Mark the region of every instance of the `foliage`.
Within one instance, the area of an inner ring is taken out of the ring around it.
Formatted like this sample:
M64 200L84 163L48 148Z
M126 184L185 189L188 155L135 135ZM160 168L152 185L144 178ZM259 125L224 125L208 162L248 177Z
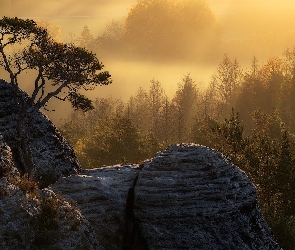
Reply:
M12 179L12 183L19 187L22 192L27 195L31 198L35 198L35 197L39 196L38 189L38 185L36 182L29 179L28 174L25 174L19 178L21 179L17 181Z
M104 66L100 63L94 54L83 48L77 47L72 44L64 44L54 41L49 35L46 29L40 27L32 20L25 20L17 18L9 18L5 17L0 20L0 66L6 70L9 74L12 85L18 86L18 78L20 74L28 70L32 70L37 73L34 84L34 90L31 96L31 100L37 108L45 107L48 101L53 97L63 100L70 100L72 104L75 108L81 108L85 111L91 108L91 101L83 95L77 93L80 89L90 90L99 85L106 85L111 83L109 72L97 72L103 69ZM59 95L64 93L64 97ZM14 52L10 52L13 48Z
M123 23L118 21L112 20L106 24L105 29L102 34L98 36L90 46L92 49L99 52L99 54L107 54L107 56L113 56L111 55L118 57L118 54L123 55L128 51L127 46L124 37L124 28Z
M55 234L57 233L59 227L58 220L59 205L57 200L52 197L43 197L41 200L40 204L40 208L41 210L39 214L36 219L37 228L36 233L35 239L33 245L36 249L40 248L42 246L49 246L53 244L58 238L59 237Z
M247 173L258 189L259 193L259 202L265 216L280 244L285 249L292 249L294 246L294 235L291 233L295 231L294 216L295 200L294 177L295 179L294 151L291 146L291 140L288 132L284 129L284 125L275 113L268 115L262 113L257 109L253 115L255 121L256 127L249 136L245 136L239 115L233 110L229 119L226 119L222 122L207 120L207 125L202 132L207 139L209 133L213 133L212 138L216 139L211 141L211 146L216 148L231 158L234 163ZM283 228L286 223L289 227ZM295 143L293 139L292 144Z
M9 175L10 171L9 166L2 161L0 163L0 178L5 177L7 177Z
M154 152L149 152L148 148L152 145L146 144L136 128L131 124L130 120L119 116L108 119L107 124L102 123L97 125L96 129L92 132L94 133L90 138L88 137L78 141L79 143L75 145L80 147L80 154L85 155L84 160L88 166L100 166L105 164L130 163L139 162L140 160L148 158L152 154L157 152L151 149ZM146 143L147 142L157 143L153 137L148 136Z
M138 128L133 124L129 118L122 116L122 112L118 112L119 107L110 106L115 103L120 106L120 102L106 99L96 100L95 110L91 111L85 115L76 113L75 118L62 126L61 129L65 136L71 140L74 146L76 152L84 168L98 167L106 164L129 163L139 162L140 161L148 158L159 150L160 144L152 132L145 134L140 133Z
M71 92L69 96L69 101L70 101L72 105L76 110L79 109L85 112L90 110L95 108L94 107L92 104L92 101L87 98L86 97L86 96L80 94L75 92Z
M84 26L79 39L78 38L79 44L79 46L83 48L87 48L91 47L92 43L93 43L94 39L90 31L89 27L85 25L86 26Z
M160 0L140 0L130 11L125 22L125 39L130 44L129 48L139 54L149 57L167 60L182 58L200 60L210 58L210 53L214 54L212 47L216 48L218 41L218 29L215 18L209 7L205 2L200 0L186 1ZM210 43L210 51L207 48ZM194 53L188 53L188 51L194 51Z
M242 71L237 60L231 61L229 57L225 54L221 63L220 63L218 67L217 74L213 75L212 82L212 84L216 90L221 101L222 102L228 107L232 102L233 104L234 98L238 95L237 91L240 85L243 76Z
M193 79L192 79L189 74L183 78L181 83L179 83L177 92L175 93L175 97L173 98L172 103L174 105L175 115L175 120L177 123L177 131L178 141L187 141L190 139L186 135L188 130L190 130L192 125L193 119L192 119L196 114L197 109L196 108L198 104L198 90L196 85Z
M177 91L172 98L168 98L159 81L152 79L149 91L141 89L125 103L115 100L98 99L94 110L77 118L77 110L72 114L73 118L63 126L66 135L72 142L79 157L87 167L95 167L103 165L128 162L136 162L153 157L156 152L171 144L180 143L184 140L201 144L220 150L245 172L256 186L259 194L258 198L264 217L267 221L280 245L285 249L295 249L295 226L294 222L295 214L295 161L295 121L294 104L295 82L295 51L287 51L284 58L270 59L260 67L255 56L250 70L242 70L237 61L225 56L219 66L208 88L202 92L196 85L194 80L189 74L184 77L180 83Z

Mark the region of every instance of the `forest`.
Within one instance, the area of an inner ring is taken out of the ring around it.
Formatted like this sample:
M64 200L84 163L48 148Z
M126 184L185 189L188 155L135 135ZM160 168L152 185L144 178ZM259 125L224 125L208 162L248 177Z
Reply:
M295 115L294 110L295 76L295 50L287 50L279 57L273 57L260 64L255 56L249 69L242 69L237 59L231 59L225 54L216 71L207 89L202 89L189 73L178 83L178 88L172 99L167 96L160 82L155 79L150 80L150 87L147 92L142 88L138 89L136 95L132 96L125 102L115 98L97 98L94 103L95 109L86 113L78 111L73 111L70 118L65 121L60 127L63 134L73 145L76 153L84 168L90 168L121 163L139 163L144 160L152 157L159 151L171 144L176 144L184 142L192 142L208 146L217 149L228 157L240 168L246 173L259 190L259 201L265 216L280 244L285 249L292 249L295 245L295 223L294 219L295 203L294 183L295 171Z
M80 34L69 33L69 42L93 52L106 64L112 75L112 62L122 61L120 72L125 74L129 85L117 85L113 96L101 97L95 91L94 109L86 112L75 110L57 126L74 148L83 168L93 168L115 164L138 163L151 158L159 151L165 149L168 145L189 142L200 144L219 150L248 175L259 191L259 205L267 222L270 226L281 247L285 249L295 249L295 110L295 50L293 46L292 34L287 37L281 37L281 46L274 42L272 35L264 35L247 43L239 41L225 41L221 34L222 29L214 14L205 1L186 1L153 0L149 1L139 1L130 10L124 22L114 20L106 24L104 31L96 37L86 24ZM178 84L174 93L167 93L167 86L174 86L176 82L164 83L158 79L157 74L147 80L146 75L142 76L141 82L149 81L149 87L145 88L136 82L137 89L124 100L116 96L126 89L135 86L132 78L143 62L152 62L154 66L151 71L163 64L175 63L176 67L182 68L189 61L190 68L205 64L217 69L212 75L205 77L210 80L205 83L188 70L184 70L182 78L175 80ZM59 41L61 37L59 28L49 22L40 19L38 23L48 29L53 39ZM7 6L12 6L16 2L6 0ZM126 64L131 61L134 67L125 68ZM290 49L284 49L286 44ZM278 48L283 50L278 54Z

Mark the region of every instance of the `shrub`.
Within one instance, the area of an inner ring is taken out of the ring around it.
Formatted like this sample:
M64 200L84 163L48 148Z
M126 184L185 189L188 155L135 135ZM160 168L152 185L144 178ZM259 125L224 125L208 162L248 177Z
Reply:
M31 198L39 196L38 190L38 186L36 182L29 179L28 174L24 174L20 179L16 178L18 179L14 178L10 179L10 182L16 186L19 187L22 192L27 195Z
M56 234L58 231L58 210L59 206L58 205L58 201L54 198L50 197L46 197L41 199L40 207L41 209L40 214L35 218L36 228L36 235L35 239L34 244L35 249L40 249L38 248L42 247L54 244L56 239L57 239Z
M7 165L3 162L1 162L0 165L0 178L5 177L9 174L9 169Z

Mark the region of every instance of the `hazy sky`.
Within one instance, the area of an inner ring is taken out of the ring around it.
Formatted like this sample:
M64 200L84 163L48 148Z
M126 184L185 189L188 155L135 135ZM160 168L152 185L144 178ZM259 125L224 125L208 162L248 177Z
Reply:
M207 0L221 28L222 41L224 42L224 52L231 57L249 63L254 55L259 55L262 61L271 56L279 56L288 47L295 48L295 0ZM85 0L81 1L73 0L45 0L41 1L29 0L0 0L0 15L24 17L33 19L38 18L48 19L55 25L61 25L62 39L68 39L70 31L79 36L84 25L88 25L95 37L102 32L106 24L113 19L124 21L131 7L136 4L137 0ZM150 80L154 78L162 83L168 95L173 95L177 87L177 83L181 81L184 75L190 72L192 77L198 82L203 82L205 86L210 80L212 74L216 72L217 64L209 67L195 64L167 65L156 65L144 62L127 62L118 60L110 61L106 58L103 62L112 75L113 84L88 93L91 98L111 95L126 100L130 95L134 95L139 87L149 88ZM10 11L8 3L11 2Z
M71 0L45 0L41 1L29 0L15 1L17 0L11 0L13 8L20 7L14 11L26 13L31 16L60 16L58 17L67 16L92 16L101 15L104 10L106 15L125 15L130 7L136 3L136 0L85 0L81 1ZM295 2L292 0L249 0L207 0L207 2L217 14L234 14L252 12L294 12ZM2 0L2 2L7 2L7 0Z
M19 1L15 0L11 0L12 7L10 13L12 15L33 18L45 18L50 19L56 24L61 24L63 36L85 25L89 26L95 35L99 33L107 22L113 19L124 20L130 8L136 4L137 0L85 0L81 1L71 0L45 0L41 1L29 0L25 0ZM235 0L206 0L211 7L222 27L224 36L236 34L236 36L246 36L256 32L269 31L284 32L295 24L295 1L293 0ZM10 0L0 0L1 5Z

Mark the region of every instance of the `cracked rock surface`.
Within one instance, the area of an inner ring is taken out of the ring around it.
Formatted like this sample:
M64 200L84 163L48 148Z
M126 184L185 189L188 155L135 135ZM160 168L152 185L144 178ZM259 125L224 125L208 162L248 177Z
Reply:
M170 250L182 249L203 250L232 250L280 249L262 215L257 203L257 190L245 174L220 153L209 148L193 144L184 144L171 146L140 166L132 165L114 166L82 171L72 148L43 113L33 108L24 92L12 88L10 84L0 80L0 249L77 249ZM39 189L31 194L19 184L25 173L32 179L39 182ZM51 238L52 242L43 242Z
M241 249L280 249L272 236L271 231L263 219L257 204L257 190L244 173L231 163L222 155L218 152L202 146L185 144L176 146L171 146L166 150L157 154L151 162L147 162L140 173L135 189L134 210L135 217L138 221L141 235L145 240L149 249Z
M138 174L138 165L127 165L125 166L116 166L90 170L85 170L82 174L60 179L60 180L49 188L55 192L59 192L68 200L76 203L82 214L91 224L95 230L101 244L106 249L121 249L123 248L125 232L125 224L126 202L128 195L129 189L132 188L134 180Z
M85 171L82 175L73 176L61 179L55 184L51 186L52 190L61 192L68 199L75 200L80 211L95 229L101 243L105 249L150 249L165 249L169 250L178 249L250 249L280 249L262 215L257 203L257 191L244 172L230 163L230 161L217 151L202 146L191 144L169 146L165 151L159 153L150 161L145 162L142 166L116 166Z
M11 149L12 155L15 165L21 173L28 173L30 177L39 183L40 187L46 187L59 179L60 177L78 173L81 169L78 161L71 146L58 131L49 119L41 111L34 109L32 104L30 104L27 94L19 89L15 90L12 85L0 79L0 134L2 134L4 140Z
M0 133L0 250L7 250L24 249L28 250L35 249L41 250L56 249L78 250L82 249L97 250L104 249L100 244L96 234L89 222L83 217L78 209L63 198L48 189L38 190L31 190L21 179L18 171L14 164L11 151L8 145L3 142L3 138Z

